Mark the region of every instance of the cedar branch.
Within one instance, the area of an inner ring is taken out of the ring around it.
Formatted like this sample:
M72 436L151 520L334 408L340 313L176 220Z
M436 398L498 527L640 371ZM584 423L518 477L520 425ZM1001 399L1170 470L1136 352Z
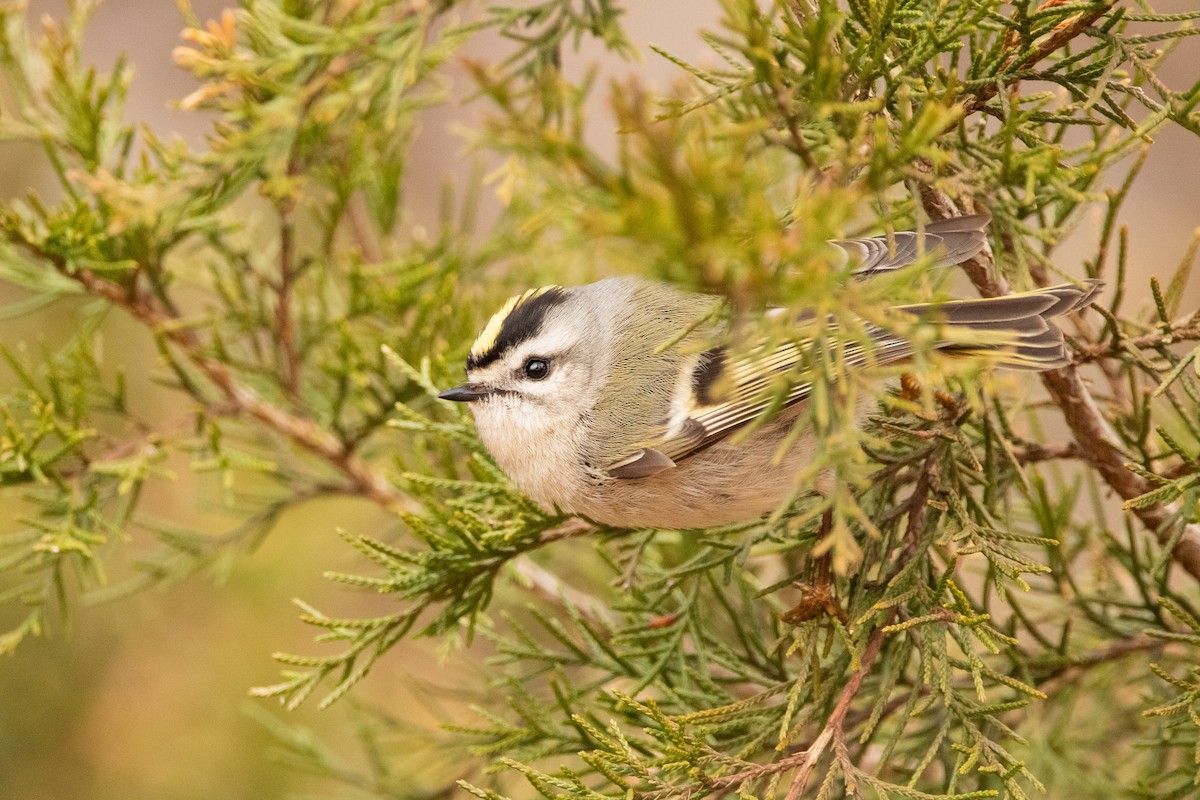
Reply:
M785 800L796 800L803 793L813 769L832 741L841 734L845 718L854 699L880 652L885 635L883 629L879 628L872 633L864 650L858 670L852 675L843 688L834 709L821 732L805 752L799 769L790 786Z
M299 446L334 466L350 481L357 493L389 509L411 512L420 508L416 501L396 488L382 475L373 469L340 440L310 419L290 413L269 402L253 389L237 379L226 365L206 355L202 344L193 329L180 325L180 320L165 310L152 294L123 287L86 269L71 271L56 259L39 252L40 257L49 258L66 275L75 279L91 294L123 309L145 326L177 347L206 378L223 393L231 405L282 434Z
M1122 448L1119 438L1099 408L1074 365L1041 373L1042 380L1055 404L1060 408L1082 457L1122 499L1129 500L1144 494L1152 488L1147 481L1126 467L1129 457ZM1200 524L1180 522L1177 504L1158 504L1132 510L1142 524L1164 544L1174 541L1172 556L1179 565L1200 581ZM996 271L991 249L985 249L963 266L976 288L986 298L1010 293L1011 287ZM945 193L928 184L922 184L921 195L926 212L935 220L945 219L959 213Z
M1172 326L1168 332L1160 331L1110 344L1096 343L1078 349L1073 356L1074 363L1079 364L1120 355L1121 350L1130 348L1142 350L1154 349L1186 341L1200 341L1200 325L1190 322Z
M880 652L885 634L882 629L877 629L871 635L864 650L858 669L850 678L840 693L836 704L822 731L808 748L793 753L776 761L752 766L737 772L708 779L705 784L710 790L729 790L763 778L787 772L798 767L800 771L792 782L786 800L795 800L803 790L811 771L835 737L839 735L852 702ZM638 794L639 800L666 800L671 797L679 796L676 787Z
M796 800L804 792L813 769L831 743L841 752L844 748L844 724L850 706L881 650L886 628L895 613L894 607L887 615L887 619L870 636L856 671L847 682L821 732L806 751L797 773L791 783L785 800ZM912 492L905 502L907 518L904 549L896 561L902 568L914 555L927 523L930 495L938 473L936 456L931 451L919 473Z
M205 355L203 345L193 329L186 326L152 294L125 287L85 269L71 270L59 259L27 241L15 241L18 245L51 262L63 274L76 280L91 294L123 309L153 332L175 345L225 396L231 409L247 414L280 433L302 448L332 465L348 479L355 493L387 509L409 513L418 511L421 506L417 501L391 484L386 478L354 453L353 446L342 441L310 419L284 410L268 401L252 388L237 380L226 365ZM540 540L541 545L594 532L596 527L581 519L573 518L543 533Z
M1022 59L1019 53L1013 53L1001 67L995 81L982 87L973 93L963 104L963 117L982 109L999 91L1001 87L1017 83L1019 79L1012 76L1029 69L1079 35L1113 8L1115 2L1109 2L1102 5L1063 20L1035 47ZM1006 48L1015 48L1020 42L1010 40L1005 42ZM1060 4L1053 1L1042 6L1043 8Z

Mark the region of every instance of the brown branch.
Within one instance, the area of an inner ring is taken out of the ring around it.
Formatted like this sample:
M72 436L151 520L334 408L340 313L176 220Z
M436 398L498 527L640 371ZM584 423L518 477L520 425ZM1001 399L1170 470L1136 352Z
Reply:
M579 590L539 565L525 554L514 559L511 563L512 568L526 588L545 599L553 602L567 604L588 620L601 626L606 629L612 627L612 621L603 602L593 595Z
M580 518L572 518L555 527L542 533L539 542L541 546L568 538L572 538L594 532L596 529L594 525Z
M847 760L844 730L851 705L881 651L886 629L899 609L893 608L887 611L883 622L871 634L864 649L857 669L842 688L834 707L821 730L810 746L771 763L758 765L709 780L705 787L712 789L726 789L759 779L799 768L789 787L785 800L796 800L804 791L814 768L832 743L839 759ZM889 581L915 554L927 523L930 495L938 475L937 459L931 451L926 457L911 494L903 503L908 517L904 547L896 559L897 566ZM641 795L642 800L664 800L674 790L662 790ZM827 514L822 526L832 521Z
M1194 463L1184 462L1180 462L1161 470L1157 473L1162 477L1172 481L1190 475L1200 472L1200 466Z
M1147 481L1125 467L1129 457L1074 366L1041 373L1041 378L1055 404L1059 407L1083 458L1123 500L1129 500L1144 494L1152 488ZM1178 519L1178 507L1174 504L1160 504L1132 510L1135 515L1164 544L1175 540L1172 552L1173 559L1193 577L1200 579L1200 523L1181 524ZM988 249L972 259L974 268L966 270L979 293L988 298L1010 292L1006 281L996 276L993 257ZM922 185L921 193L926 212L936 221L958 214L944 192L929 185Z
M789 6L792 13L798 22L803 23L807 22L809 18L816 15L818 11L814 4L813 0L789 0Z
M281 353L281 372L285 389L293 400L299 400L300 374L300 357L296 339L294 315L292 311L292 288L298 273L295 261L295 229L294 216L296 203L293 197L286 196L274 202L279 218L280 254L280 275L277 287L276 332ZM332 59L322 75L312 82L302 93L303 100L299 112L301 116L309 111L327 88L353 68L355 63L349 54L342 54ZM287 177L292 178L302 169L294 152L297 143L293 140L286 167Z
M1020 448L1014 448L1013 454L1018 462L1022 464L1034 463L1043 461L1056 460L1083 459L1084 455L1082 450L1073 442L1062 445L1045 445L1033 444Z
M234 376L225 364L207 356L197 334L163 309L156 299L148 293L128 290L87 270L68 271L63 269L64 274L75 279L90 293L124 309L132 316L151 330L176 346L205 377L222 392L233 407L282 434L299 446L326 461L342 472L361 495L387 508L410 512L421 508L417 502L399 490L350 450L344 443L310 419L292 414L275 406Z
M816 174L820 175L820 168L807 145L804 141L796 117L790 109L790 98L785 94L786 90L772 80L771 88L774 102L783 119L789 135L789 149L801 159L807 169Z
M730 774L707 779L704 786L707 791L724 790L719 796L723 796L731 788L756 780L785 772L795 767L803 761L807 751L798 751L779 760L764 764L754 765ZM669 800L675 798L688 796L688 790L677 787L669 787L635 794L636 800Z
M884 635L881 628L872 634L864 651L862 665L842 690L833 712L821 733L808 748L769 764L717 778L708 784L713 788L725 788L789 770L799 765L803 772L795 777L787 794L787 800L796 800L803 792L812 769L830 745L845 740L846 722L850 705L863 683L869 668L880 654ZM1116 661L1140 651L1162 649L1166 644L1163 640L1145 636L1135 636L1074 657L1060 669L1038 684L1039 689L1071 680L1088 668ZM892 699L884 708L882 717L888 716L908 702L906 696ZM851 717L851 724L859 721Z
M795 800L804 792L812 771L832 741L839 750L844 750L844 722L851 703L881 650L886 628L898 610L894 608L887 613L886 620L871 634L857 670L844 687L834 708L821 732L806 751L799 770L793 779L785 800ZM926 526L930 495L938 474L938 463L932 451L926 458L923 469L919 473L912 492L906 501L907 519L904 548L897 558L897 570L902 569L915 554Z
M227 398L221 413L245 413L285 436L297 445L329 463L346 477L355 493L388 509L410 513L421 510L421 504L394 486L380 473L355 454L355 442L344 442L308 418L290 413L273 404L235 377L226 364L205 355L204 346L193 329L184 325L178 316L166 309L153 294L128 288L99 276L87 269L69 271L63 262L27 241L13 241L18 245L53 264L63 274L77 281L91 294L123 309L153 332L174 345ZM539 544L544 545L594 532L597 527L583 519L572 518L541 534Z
M980 293L986 297L993 297L1011 293L1012 289L1006 278L993 269L994 260L989 243L985 240L985 246L980 252L960 265ZM961 214L947 195L927 182L922 181L919 186L923 207L933 220L947 219ZM932 162L921 158L917 166L932 178L934 173Z
M797 751L779 760L746 768L730 774L708 779L704 787L709 790L720 790L734 787L800 767L801 771L793 781L786 800L795 800L802 791L812 769L835 737L835 732L840 733L851 704L880 652L884 635L882 629L877 629L870 637L857 670L842 689L834 709L821 733L807 749ZM675 787L637 794L638 800L663 800L678 796L679 790ZM798 783L802 777L804 783Z
M982 87L963 103L963 117L967 116L979 110L998 93L1001 87L1017 82L1016 78L1007 80L1003 77L1005 73L1027 70L1079 35L1099 19L1110 11L1115 3L1109 2L1099 7L1068 18L1059 23L1025 58L1019 59L1019 53L1013 53L1002 66L995 82ZM1020 43L1010 39L1005 42L1005 49L1013 49ZM1043 5L1043 8L1059 4L1052 2Z
M846 715L865 678L879 655L885 635L883 629L879 628L872 633L864 650L858 670L852 675L843 688L836 704L822 731L798 761L800 767L789 788L785 800L797 800L806 787L813 769L836 736L840 736Z

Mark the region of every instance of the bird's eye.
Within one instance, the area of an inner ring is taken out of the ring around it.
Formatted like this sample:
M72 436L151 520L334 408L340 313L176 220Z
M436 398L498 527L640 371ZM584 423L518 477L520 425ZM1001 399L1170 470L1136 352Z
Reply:
M524 364L524 373L526 377L532 380L539 381L544 379L548 376L550 367L547 359L537 358L531 358Z

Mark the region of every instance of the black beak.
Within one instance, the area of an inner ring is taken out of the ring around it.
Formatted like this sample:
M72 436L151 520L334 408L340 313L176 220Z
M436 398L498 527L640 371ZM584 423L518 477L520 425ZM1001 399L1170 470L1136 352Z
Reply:
M460 402L471 402L489 396L493 391L482 384L468 382L460 386L449 389L438 394L439 399Z

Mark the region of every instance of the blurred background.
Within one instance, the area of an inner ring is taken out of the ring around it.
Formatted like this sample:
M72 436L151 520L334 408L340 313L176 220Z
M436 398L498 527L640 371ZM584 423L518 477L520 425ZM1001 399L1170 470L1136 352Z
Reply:
M278 798L330 789L328 782L289 770L271 758L272 739L261 718L265 712L309 727L332 748L350 773L363 767L356 704L343 702L322 713L311 703L294 714L248 698L247 687L275 682L279 672L271 651L311 652L312 629L299 624L291 599L298 596L337 616L387 614L389 600L343 589L321 578L323 569L361 570L360 559L334 534L337 528L382 535L396 527L366 502L322 501L288 512L257 551L223 568L107 605L76 607L67 626L25 643L14 656L0 660L0 795L24 800L181 798ZM175 4L161 0L108 0L95 15L84 57L104 71L124 52L136 70L126 114L162 136L178 135L200 149L210 120L200 113L177 111L170 104L195 89L194 80L170 59L183 23ZM1130 226L1131 269L1166 275L1180 261L1200 219L1200 140L1170 128L1157 144L1126 206L1124 221ZM394 715L399 750L406 736L439 736L430 721L451 713L439 705L481 692L477 674L447 674L439 668L435 642L418 642L395 649L355 691L355 698ZM679 69L647 48L652 43L701 64L712 60L696 31L719 27L720 9L716 0L658 0L628 3L625 27L642 60L632 65L601 61L599 85L635 74L644 84L664 90L680 78ZM463 148L450 126L478 119L476 109L446 108L428 114L408 178L410 206L436 213L436 190L446 174L462 169ZM157 385L140 365L158 363L152 343L139 327L115 313L106 322L107 368L130 366L130 389L153 420L174 421L188 414L179 397ZM238 518L220 507L219 492L183 470L177 482L151 499L151 509L216 533L233 528ZM56 345L76 330L78 307L60 307L50 313L0 321L2 342ZM0 197L22 196L31 188L52 194L40 160L25 146L0 142ZM1091 250L1101 221L1096 212L1060 251L1059 264L1070 273ZM1192 85L1200 75L1200 43L1191 39L1163 77L1175 89ZM606 152L615 152L615 133L602 88L591 99L590 137ZM565 66L577 76L605 54L588 42ZM65 14L65 0L31 2L28 24L36 28L41 14ZM499 43L481 36L469 48L470 56L486 60L501 52ZM226 2L193 0L201 19L217 17ZM14 529L19 507L0 505L0 532ZM1155 3L1163 13L1194 9L1194 0ZM18 292L0 285L0 304L20 299ZM0 392L12 375L0 370Z

